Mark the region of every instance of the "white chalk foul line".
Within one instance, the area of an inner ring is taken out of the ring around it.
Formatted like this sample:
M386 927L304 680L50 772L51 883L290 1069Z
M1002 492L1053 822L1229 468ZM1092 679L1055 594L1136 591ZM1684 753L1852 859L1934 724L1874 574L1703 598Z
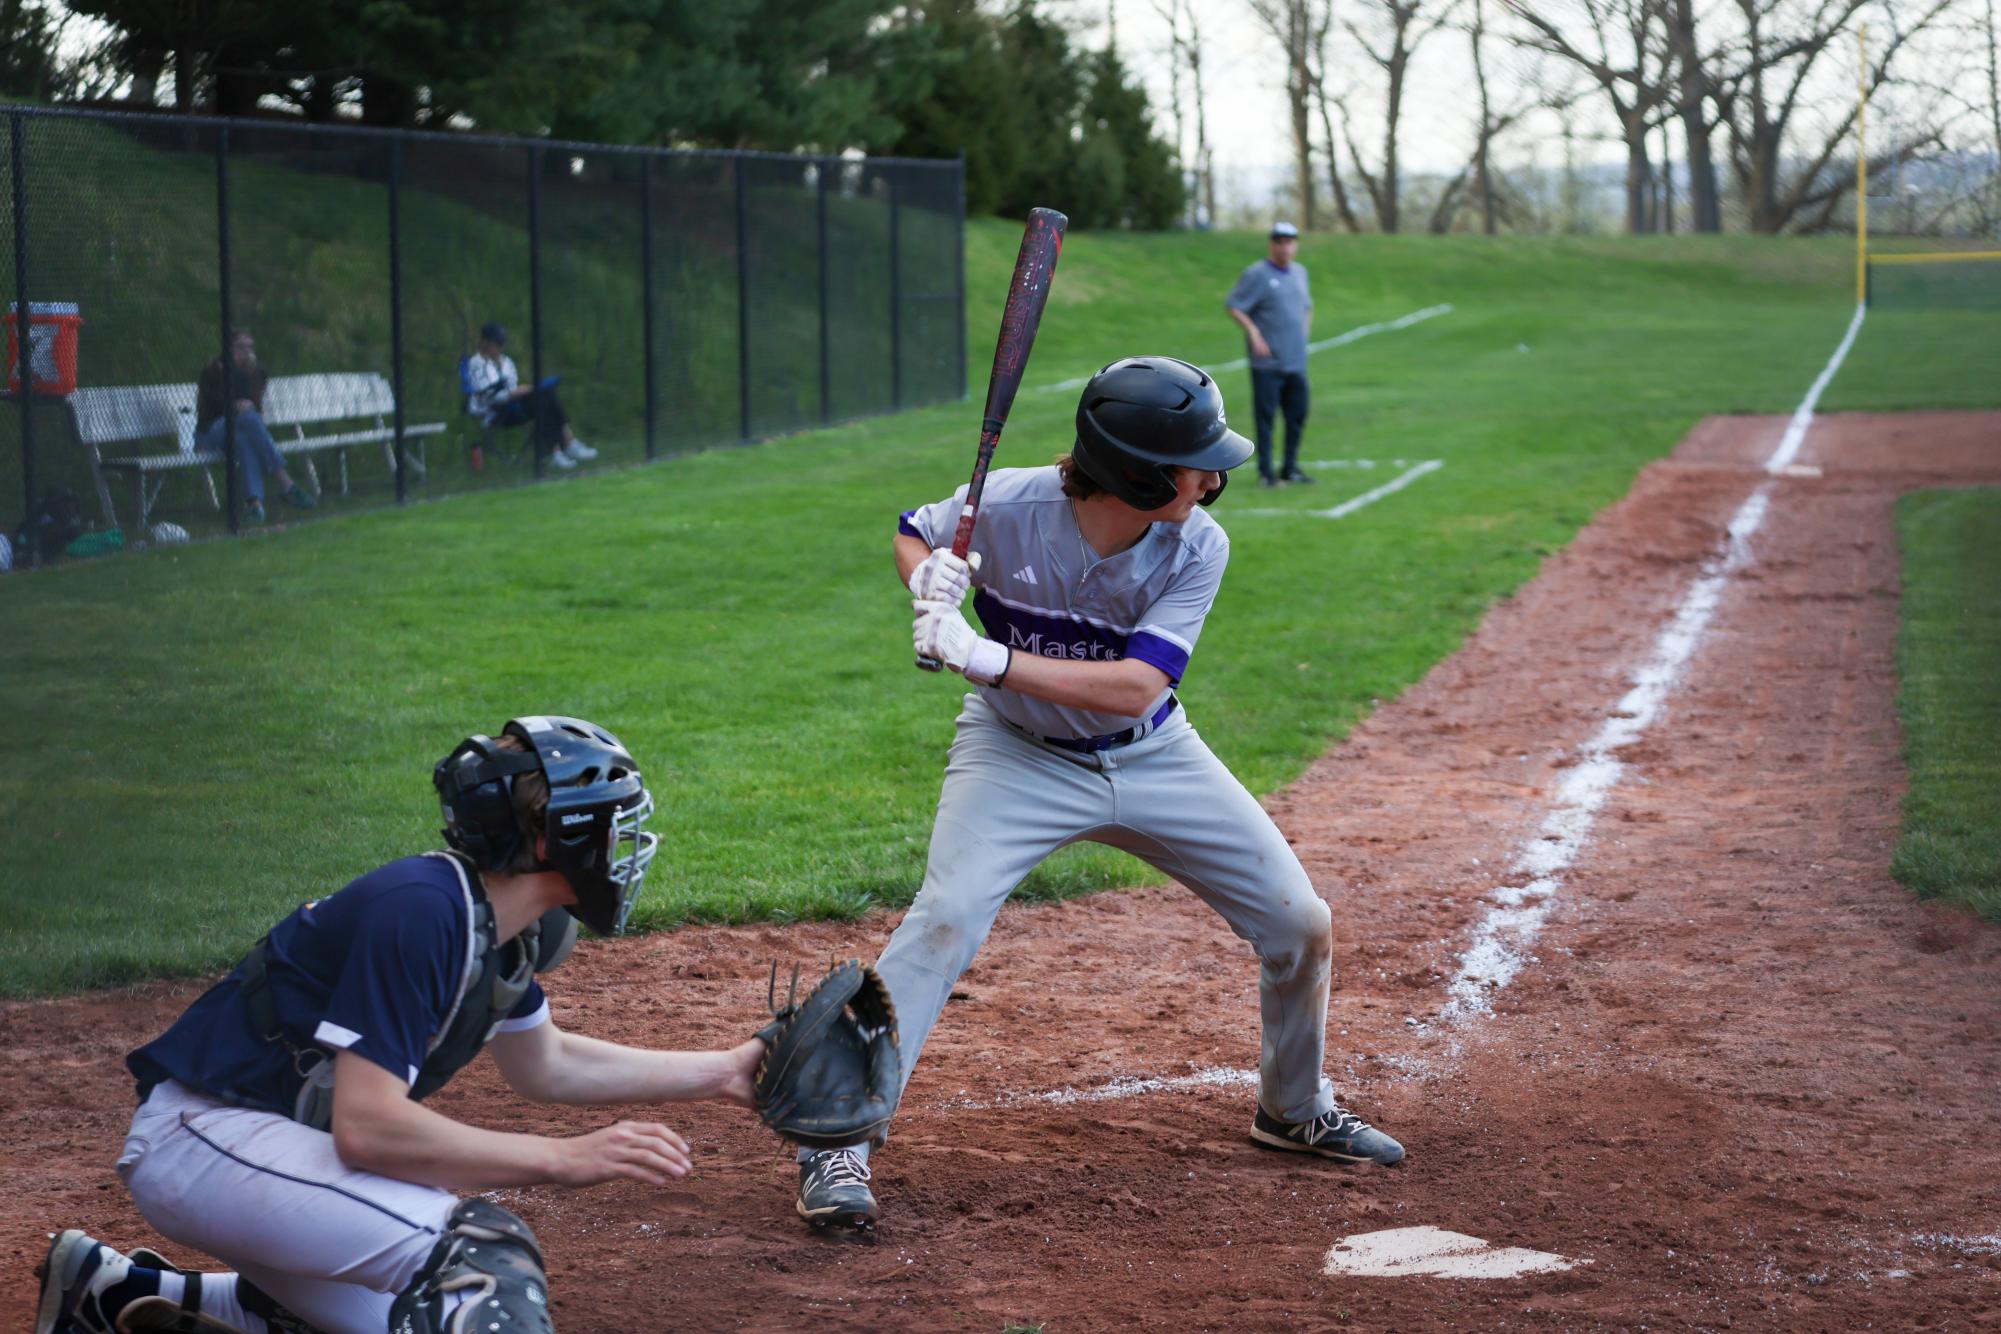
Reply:
M1793 415L1780 445L1765 465L1767 472L1776 475L1792 466L1805 437L1819 399L1848 352L1859 332L1866 312L1866 306L1858 304L1849 326L1834 354Z
M1476 925L1451 982L1440 1019L1455 1022L1491 1013L1490 996L1513 979L1525 962L1525 952L1553 909L1563 876L1574 863L1604 803L1624 773L1616 751L1637 741L1653 722L1702 639L1731 577L1751 560L1749 542L1765 518L1775 477L1791 466L1812 421L1814 407L1852 345L1866 312L1859 305L1846 334L1794 415L1782 442L1764 467L1770 477L1755 488L1730 519L1723 548L1707 562L1656 639L1631 688L1579 752L1579 762L1568 770L1537 833L1518 850L1512 870L1529 878L1526 884L1495 889L1495 904Z
M1253 508L1236 511L1238 515L1253 516L1290 515L1331 519L1340 519L1404 488L1420 478L1443 467L1443 460L1421 460L1392 480L1349 500L1325 509Z
M1409 313L1393 320L1363 325L1327 339L1309 343L1306 349L1310 355L1342 346L1379 333L1407 328L1417 323L1451 312L1455 308L1449 303L1443 303ZM1085 376L1040 386L1036 392L1055 392L1080 389L1092 378ZM1202 368L1212 375L1247 368L1248 358L1238 358L1230 361Z

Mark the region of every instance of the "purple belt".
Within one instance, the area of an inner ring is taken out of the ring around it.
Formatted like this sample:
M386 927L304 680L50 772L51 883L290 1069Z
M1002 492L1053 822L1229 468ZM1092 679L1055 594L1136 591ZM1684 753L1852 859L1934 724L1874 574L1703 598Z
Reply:
M1068 738L1040 736L1016 727L1016 730L1052 746L1079 753L1094 753L1126 745L1138 738L1145 731L1150 732L1163 723L1178 706L1178 698L1171 694L1145 724L1111 734L1086 738Z

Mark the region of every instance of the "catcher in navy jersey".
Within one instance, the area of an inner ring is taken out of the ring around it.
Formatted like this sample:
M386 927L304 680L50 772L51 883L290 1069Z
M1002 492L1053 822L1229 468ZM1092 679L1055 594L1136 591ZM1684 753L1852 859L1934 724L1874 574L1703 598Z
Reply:
M636 762L611 733L574 717L538 716L512 719L498 738L470 736L434 768L449 849L396 860L289 914L163 1035L128 1055L140 1105L116 1168L143 1216L164 1236L222 1260L224 1272L183 1271L148 1249L125 1255L75 1229L56 1236L45 1261L36 1334L129 1334L133 1331L465 1331L504 1327L525 1334L552 1329L538 1239L516 1215L473 1192L544 1183L582 1186L624 1178L662 1186L692 1170L687 1141L661 1123L623 1120L568 1138L477 1129L431 1110L421 1101L487 1049L514 1091L533 1101L584 1105L719 1099L748 1106L762 1041L711 1052L649 1051L565 1033L553 1022L539 979L570 952L578 919L603 936L621 932L659 840L644 827L654 805Z

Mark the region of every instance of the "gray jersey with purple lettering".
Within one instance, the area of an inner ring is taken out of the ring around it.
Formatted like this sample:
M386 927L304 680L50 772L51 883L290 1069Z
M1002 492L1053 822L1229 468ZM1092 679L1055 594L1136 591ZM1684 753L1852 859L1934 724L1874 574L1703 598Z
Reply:
M1131 548L1101 559L1084 539L1056 467L998 469L988 475L971 546L982 566L973 579L973 609L987 636L1019 653L1080 660L1140 659L1160 668L1171 682L1139 717L1129 717L1057 705L1002 688L979 687L985 702L1004 719L1038 735L1075 738L1116 734L1152 715L1184 673L1227 566L1230 545L1223 528L1199 507L1182 524L1155 522ZM898 528L935 548L951 544L967 490L962 486L951 498L904 513Z

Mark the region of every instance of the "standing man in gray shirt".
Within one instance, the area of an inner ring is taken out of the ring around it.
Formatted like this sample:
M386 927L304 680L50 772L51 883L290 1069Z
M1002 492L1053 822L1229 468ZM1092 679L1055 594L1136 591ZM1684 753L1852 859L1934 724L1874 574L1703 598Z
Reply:
M1307 271L1296 259L1299 231L1290 221L1275 222L1269 236L1268 257L1244 269L1226 302L1227 313L1245 330L1251 378L1258 467L1264 486L1314 481L1298 468L1298 451L1309 404L1307 350L1313 307ZM1286 433L1283 467L1275 472L1271 458L1274 414L1283 411Z

